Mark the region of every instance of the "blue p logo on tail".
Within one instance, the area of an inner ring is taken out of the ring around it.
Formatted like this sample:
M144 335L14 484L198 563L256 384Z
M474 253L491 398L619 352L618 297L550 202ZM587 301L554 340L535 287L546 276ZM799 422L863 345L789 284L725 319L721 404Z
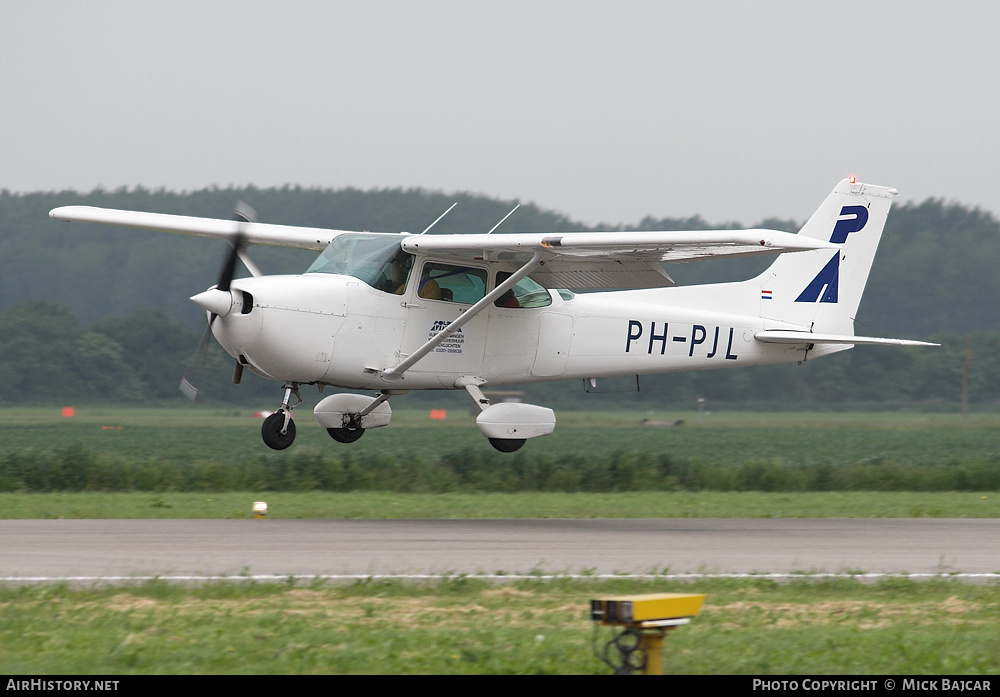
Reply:
M840 214L841 218L838 221L833 231L830 242L837 244L843 244L847 239L848 234L859 231L866 225L869 215L868 210L865 206L855 205L842 207ZM852 218L843 218L843 216L855 216Z

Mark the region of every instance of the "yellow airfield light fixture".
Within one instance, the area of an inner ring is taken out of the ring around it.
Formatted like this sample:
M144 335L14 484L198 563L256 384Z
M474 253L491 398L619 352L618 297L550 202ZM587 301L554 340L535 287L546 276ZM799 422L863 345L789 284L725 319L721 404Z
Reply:
M622 631L606 644L603 655L598 654L599 658L613 668L616 674L627 674L662 675L664 638L667 632L687 623L700 611L705 595L696 594L661 593L607 597L591 600L591 619L598 625L621 627Z

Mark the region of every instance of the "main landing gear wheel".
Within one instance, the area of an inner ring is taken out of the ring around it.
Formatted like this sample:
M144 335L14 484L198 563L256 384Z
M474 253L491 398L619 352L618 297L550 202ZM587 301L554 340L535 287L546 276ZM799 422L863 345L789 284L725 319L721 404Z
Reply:
M514 452L521 448L527 440L525 439L511 439L489 438L490 444L497 450L501 452L508 453Z
M285 414L282 412L277 412L267 417L264 421L261 430L264 443L269 447L275 450L282 450L290 446L294 442L296 431L294 421L289 418L287 428L283 434L282 432L285 422Z
M327 431L333 439L341 443L352 443L358 440L364 433L366 429L360 428L328 428Z

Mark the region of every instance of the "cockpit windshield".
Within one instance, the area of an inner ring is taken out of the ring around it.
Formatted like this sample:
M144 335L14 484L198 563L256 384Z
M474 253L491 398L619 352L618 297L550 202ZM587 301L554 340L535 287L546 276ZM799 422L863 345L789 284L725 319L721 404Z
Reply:
M401 237L394 235L386 235L359 233L346 233L337 235L305 273L324 273L348 275L359 279L374 288L385 292L399 294L405 290L406 283L413 260L413 256L401 250Z

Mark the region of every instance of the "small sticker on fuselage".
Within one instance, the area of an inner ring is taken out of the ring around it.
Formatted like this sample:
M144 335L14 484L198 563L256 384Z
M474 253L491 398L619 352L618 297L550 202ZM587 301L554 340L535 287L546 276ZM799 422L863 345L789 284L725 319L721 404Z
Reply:
M460 327L433 349L433 353L458 354L462 354L465 341L465 335ZM429 340L438 334L450 325L451 321L441 320L434 320L429 330L427 338Z

